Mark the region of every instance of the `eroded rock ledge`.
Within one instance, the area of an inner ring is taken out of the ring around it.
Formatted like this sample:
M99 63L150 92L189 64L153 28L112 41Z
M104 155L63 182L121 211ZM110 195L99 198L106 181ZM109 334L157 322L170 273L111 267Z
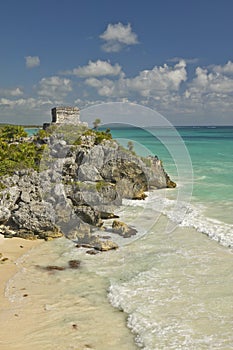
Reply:
M171 180L165 171L160 160L156 157L150 157L143 159L122 148L118 143L112 140L104 140L99 144L95 144L94 138L83 139L79 145L71 146L60 136L53 135L44 141L47 146L42 159L40 172L30 169L18 171L11 177L1 177L0 208L0 232L7 237L15 236L30 239L40 238L48 240L65 235L66 237L76 241L80 246L85 245L100 251L117 248L117 244L106 238L102 238L94 233L97 228L104 230L103 219L116 218L114 211L121 204L123 198L142 199L146 198L145 191L156 188L175 187L175 183ZM119 234L129 236L130 232L136 234L123 224L116 221L113 227Z

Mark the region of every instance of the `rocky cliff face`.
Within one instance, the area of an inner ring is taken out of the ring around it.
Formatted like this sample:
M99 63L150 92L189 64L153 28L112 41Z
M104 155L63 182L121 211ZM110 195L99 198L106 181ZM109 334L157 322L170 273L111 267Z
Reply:
M106 140L96 145L94 140L82 140L81 144L76 146L69 146L62 138L53 136L46 140L48 146L41 163L41 171L27 170L18 171L11 177L1 177L0 208L0 232L7 236L18 236L33 239L37 238L50 239L65 235L69 238L76 240L79 244L89 246L99 250L113 249L117 247L113 242L102 240L94 234L95 228L103 227L102 219L113 218L115 208L121 204L123 198L140 199L145 199L145 192L151 188L162 188L175 186L164 170L160 160L152 157L146 159L146 162L124 149L112 140Z

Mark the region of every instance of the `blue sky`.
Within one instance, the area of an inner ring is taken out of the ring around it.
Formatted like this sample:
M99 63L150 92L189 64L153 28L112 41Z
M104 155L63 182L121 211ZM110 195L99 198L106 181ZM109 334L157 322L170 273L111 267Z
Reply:
M82 108L98 103L121 101L134 102L153 109L159 112L175 125L188 125L233 124L233 0L146 0L142 1L128 0L19 0L2 0L0 6L0 39L1 43L0 64L0 122L39 124L50 120L50 108L59 105L75 105Z

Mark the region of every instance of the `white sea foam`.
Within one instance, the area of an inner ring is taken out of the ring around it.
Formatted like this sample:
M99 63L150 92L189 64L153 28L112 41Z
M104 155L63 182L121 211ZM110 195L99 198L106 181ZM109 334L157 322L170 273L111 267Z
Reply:
M177 228L176 232L169 237L154 228L154 233L147 235L143 242L137 241L138 249L141 243L141 249L144 253L143 260L146 270L138 272L139 267L142 263L138 250L133 251L135 275L124 280L113 281L109 290L109 299L113 306L122 310L128 314L128 326L136 336L137 345L145 350L170 349L194 349L217 349L230 348L233 343L232 328L233 324L231 311L229 307L233 301L232 291L233 283L233 277L231 273L232 265L232 254L223 247L217 245L210 240L205 239L198 233L195 238L193 229L183 230ZM125 264L129 270L130 259L126 259ZM154 255L150 254L154 251Z
M155 191L148 193L148 198L144 201L137 201L125 200L124 203L125 206L138 206L147 208L147 210L151 209L155 211L159 212L165 215L176 225L183 227L193 227L199 232L203 233L207 235L212 239L220 243L221 245L229 247L233 247L233 225L206 216L205 212L207 211L208 207L203 204L193 204L180 201L179 202L173 199L166 198L165 195L166 189L161 191Z

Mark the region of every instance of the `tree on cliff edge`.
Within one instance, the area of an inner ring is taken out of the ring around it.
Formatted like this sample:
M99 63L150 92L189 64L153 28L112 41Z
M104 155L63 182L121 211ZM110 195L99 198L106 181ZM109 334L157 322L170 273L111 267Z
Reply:
M98 130L98 128L101 122L101 119L100 118L96 118L94 122L93 123L93 129Z

